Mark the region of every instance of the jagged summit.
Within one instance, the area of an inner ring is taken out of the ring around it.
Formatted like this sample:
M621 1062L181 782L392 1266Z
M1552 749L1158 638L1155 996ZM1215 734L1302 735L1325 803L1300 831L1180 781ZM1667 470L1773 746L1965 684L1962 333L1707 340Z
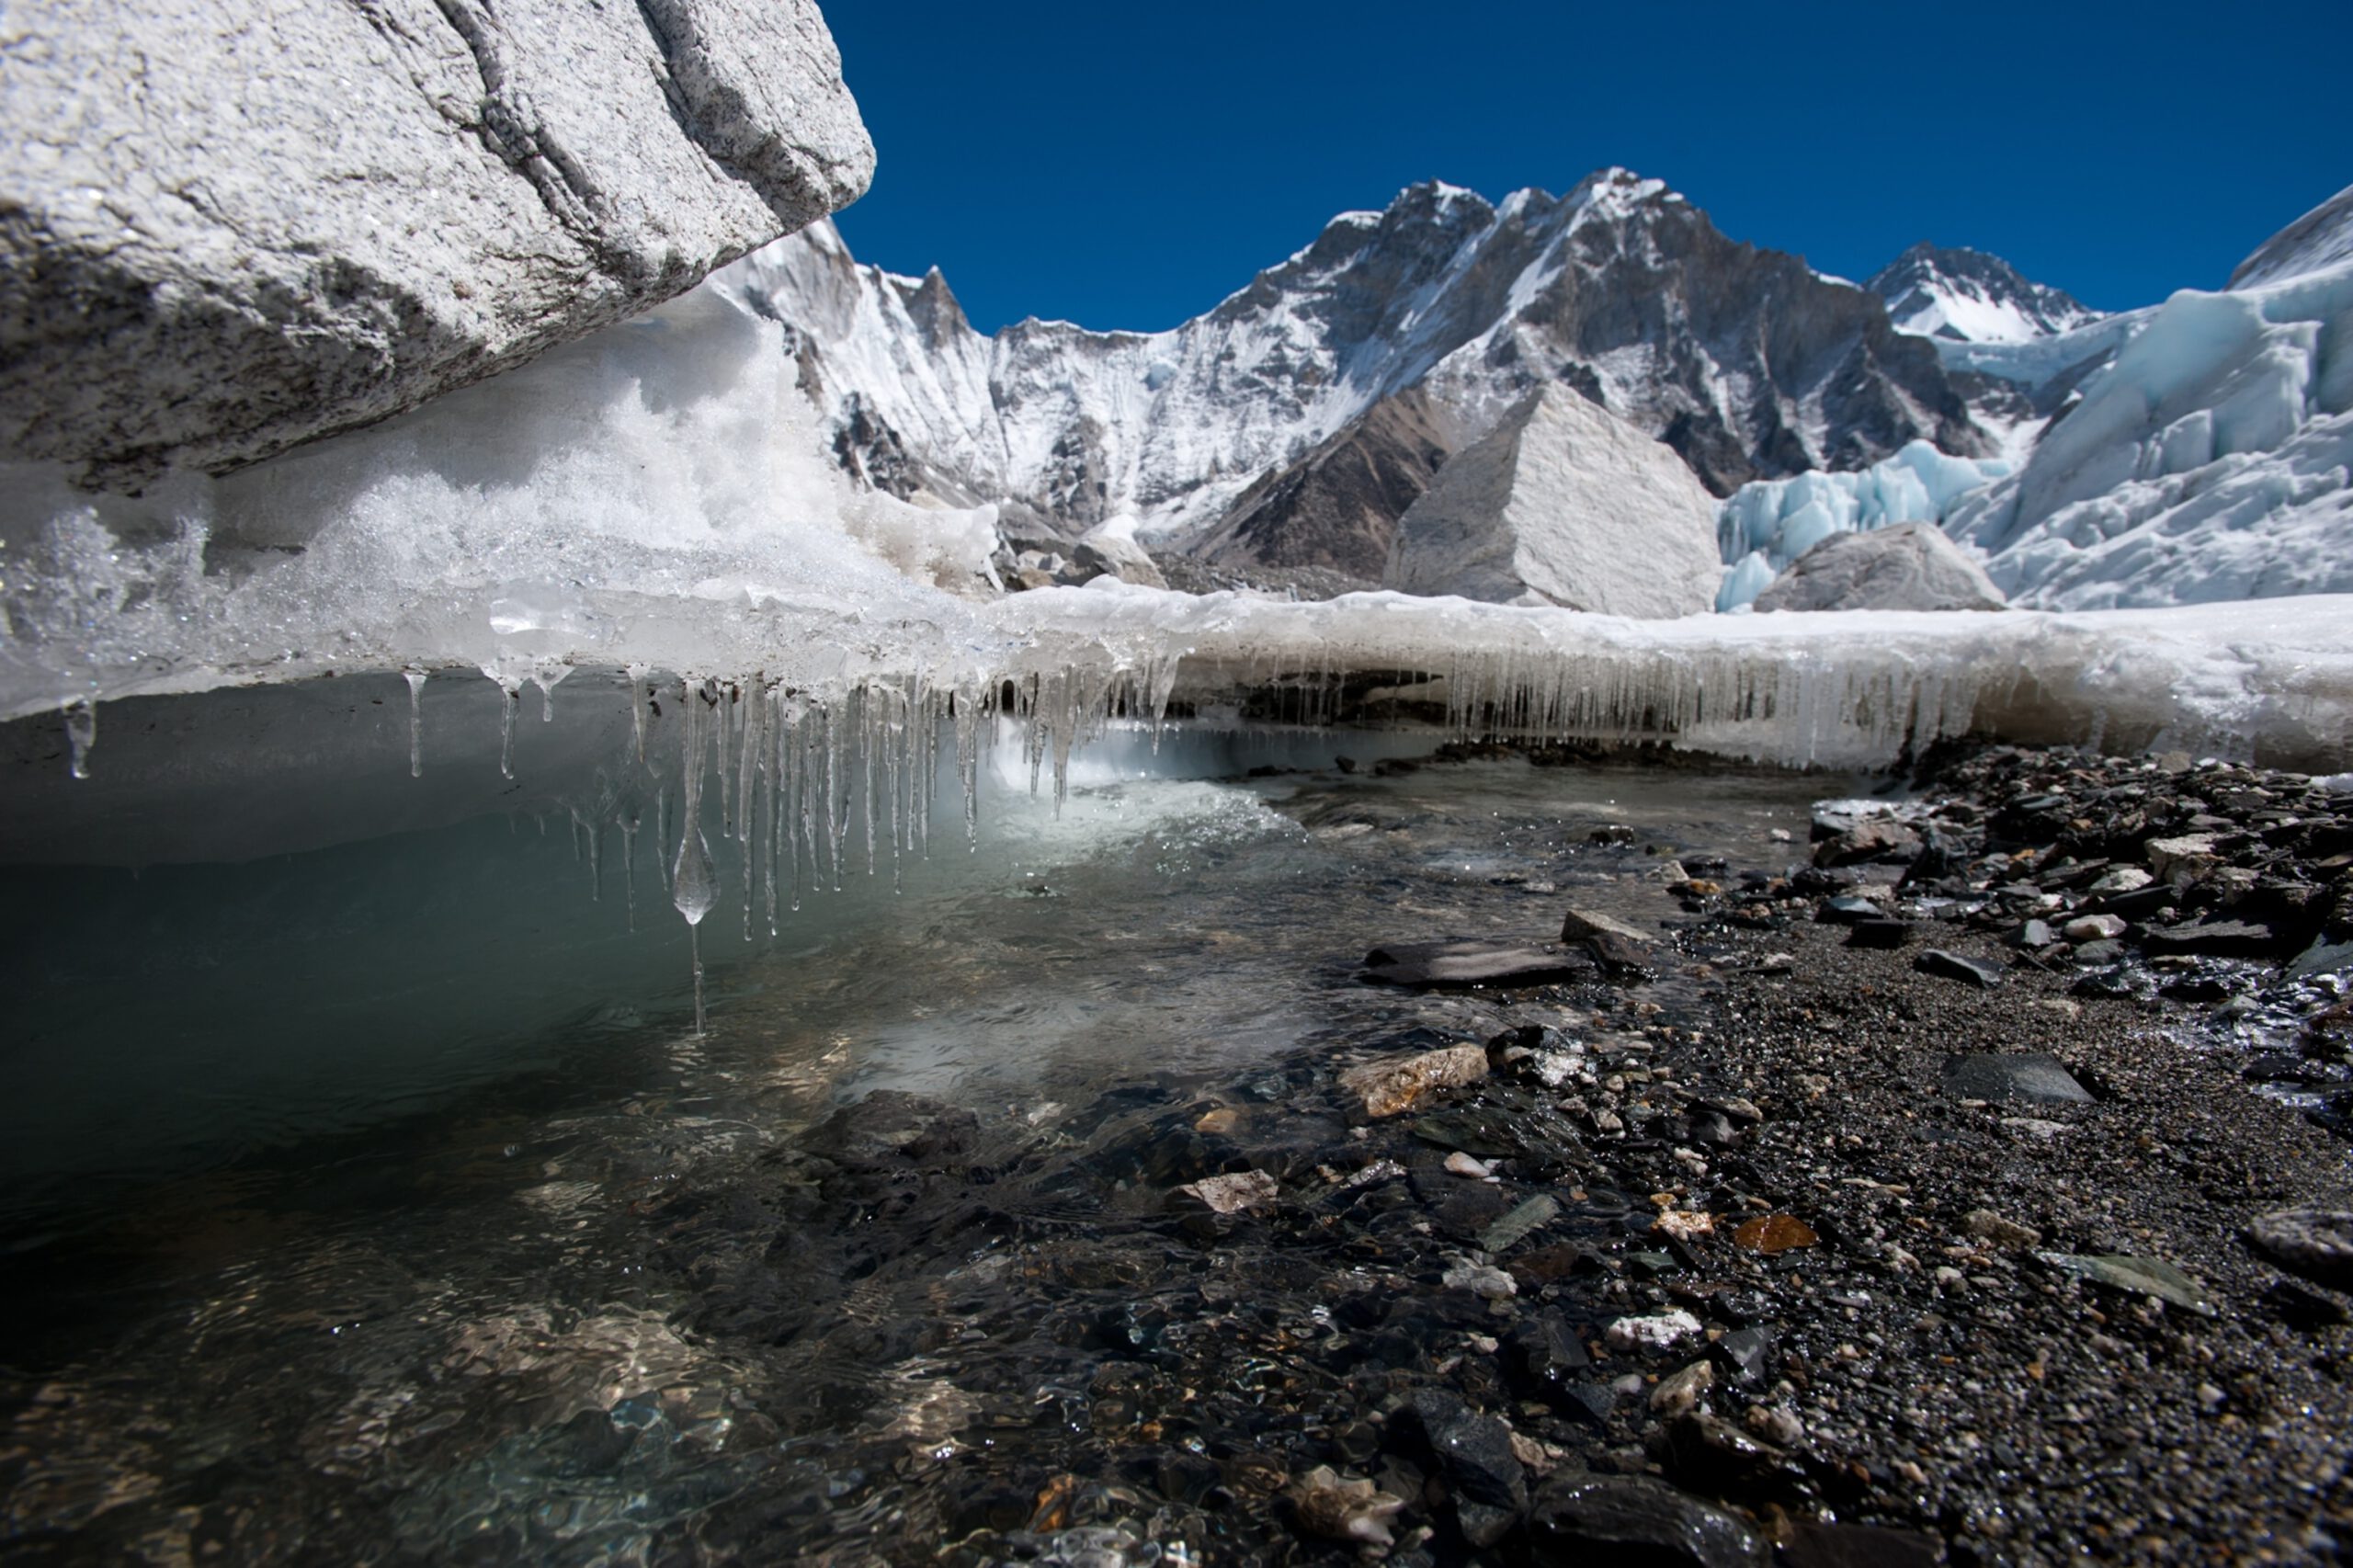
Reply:
M2063 333L2098 319L2099 315L2061 290L2028 280L2002 258L1966 247L1940 247L1923 241L1908 249L1864 285L1884 301L1899 331L1955 341L2012 343Z

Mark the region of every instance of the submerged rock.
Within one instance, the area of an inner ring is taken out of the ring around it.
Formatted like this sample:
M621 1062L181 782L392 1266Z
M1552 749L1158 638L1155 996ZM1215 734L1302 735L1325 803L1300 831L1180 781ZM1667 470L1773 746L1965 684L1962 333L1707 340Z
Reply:
M1566 1568L1598 1562L1654 1563L1670 1568L1766 1568L1770 1552L1756 1532L1735 1517L1660 1482L1644 1477L1570 1472L1551 1479L1539 1490L1530 1507L1529 1530L1535 1562Z
M38 28L38 46L9 52L9 108L0 137L0 459L62 462L138 483L171 462L221 472L321 435L379 420L681 293L720 265L856 199L870 180L874 156L824 21L812 0L648 0L639 6L569 7L395 0L374 6L152 7L101 0Z
M1489 984L1534 984L1584 977L1591 972L1593 962L1586 954L1552 944L1461 940L1392 944L1370 950L1366 960L1367 977L1382 983L1420 987L1458 987Z
M1368 1063L1347 1071L1339 1078L1340 1086L1359 1098L1368 1115L1382 1119L1410 1108L1421 1096L1432 1089L1470 1084L1484 1077L1489 1068L1484 1048L1469 1044Z

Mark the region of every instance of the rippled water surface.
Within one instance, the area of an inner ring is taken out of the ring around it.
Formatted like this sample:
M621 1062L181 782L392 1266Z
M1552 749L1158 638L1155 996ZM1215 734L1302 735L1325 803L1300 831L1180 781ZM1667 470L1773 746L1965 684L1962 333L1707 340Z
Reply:
M577 837L502 819L236 867L11 873L66 932L108 929L148 955L28 940L11 971L26 1025L0 1060L11 1166L0 1452L7 1556L26 1560L692 1562L760 1545L875 1562L951 1527L911 1501L925 1469L1056 1424L1088 1361L1084 1334L1039 1329L1040 1301L1085 1298L1097 1323L1135 1291L1131 1255L1089 1253L1097 1227L1158 1194L1172 1128L1253 1126L1271 1143L1341 1059L1492 1020L1488 1001L1416 995L1363 983L1358 964L1375 941L1454 936L1552 937L1570 899L1648 922L1673 909L1644 874L1665 852L1779 867L1804 843L1807 803L1849 781L1711 769L1535 767L1507 759L1344 775L1327 738L1260 752L1302 770L1221 781L1080 776L1066 806L1014 799L984 822L977 851L935 835L928 855L785 913L778 937L747 943L729 891L702 929L711 1027L693 1035L684 942L648 835L628 866L609 840L593 907ZM797 1219L788 1158L803 1129L876 1090L910 1091L972 1112L988 1191L877 1199L870 1214ZM258 966L248 949L271 931L313 933ZM516 922L563 926L558 963ZM1589 842L1610 824L1632 829L1631 845Z

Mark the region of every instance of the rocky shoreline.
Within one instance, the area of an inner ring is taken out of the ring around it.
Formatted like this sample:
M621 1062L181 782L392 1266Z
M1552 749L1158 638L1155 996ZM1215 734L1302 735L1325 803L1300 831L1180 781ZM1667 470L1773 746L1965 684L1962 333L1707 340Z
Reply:
M851 1447L765 1476L706 1520L703 1541L789 1542L814 1561L1063 1563L1251 1562L1828 1563L2329 1561L2353 1516L2341 1436L2352 1415L2346 1265L2346 954L2351 794L2293 775L2003 749L1931 759L1911 795L1825 806L1789 867L1672 866L1607 832L1586 851L1657 887L1658 930L1572 917L1560 941L1506 944L1502 973L1403 972L1393 943L1361 980L1448 987L1461 1028L1416 1029L1222 1086L1145 1078L1065 1122L1054 1146L915 1096L879 1095L839 1112L731 1189L682 1194L647 1214L651 1267L690 1283L702 1335L787 1347L798 1377L749 1428L785 1436L825 1426L847 1363L937 1366L938 1385ZM858 1291L958 1256L920 1323L852 1312Z

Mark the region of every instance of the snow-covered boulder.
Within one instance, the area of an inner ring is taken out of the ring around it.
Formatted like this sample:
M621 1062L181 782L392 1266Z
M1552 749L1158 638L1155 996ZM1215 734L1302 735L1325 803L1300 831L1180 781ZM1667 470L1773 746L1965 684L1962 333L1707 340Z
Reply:
M1131 584L1156 588L1166 588L1166 582L1137 536L1138 519L1129 514L1106 520L1083 535L1073 548L1073 562L1083 572L1094 574L1108 574Z
M1489 434L1453 458L1400 520L1383 581L1388 588L1492 602L1555 606L1634 617L1665 619L1710 609L1722 574L1715 543L1715 502L1674 451L1564 385L1553 382L1518 403Z
M1931 524L1907 523L1867 532L1833 534L1810 549L1755 599L1756 610L1887 610L1928 611L1999 609L2006 601L1980 567Z
M137 480L171 462L221 472L320 435L379 420L683 292L715 267L855 199L870 179L874 154L813 0L660 0L608 7L532 0L371 0L371 4L144 6L123 0L63 0L0 18L8 88L0 131L0 458L61 461Z

